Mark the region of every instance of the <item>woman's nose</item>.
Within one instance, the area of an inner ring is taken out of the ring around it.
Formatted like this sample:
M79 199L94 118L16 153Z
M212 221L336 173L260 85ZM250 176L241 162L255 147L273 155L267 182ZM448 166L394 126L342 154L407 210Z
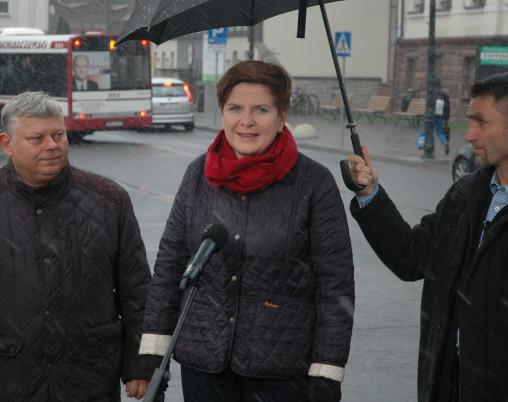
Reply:
M255 124L253 116L251 112L247 112L242 115L241 124L245 126L251 126Z

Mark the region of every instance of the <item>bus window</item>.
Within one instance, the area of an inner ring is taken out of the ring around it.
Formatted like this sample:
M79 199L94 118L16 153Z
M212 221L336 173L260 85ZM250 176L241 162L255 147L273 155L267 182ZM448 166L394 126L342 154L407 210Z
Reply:
M149 47L144 47L135 41L122 44L111 53L112 58L111 83L113 90L146 89L150 89L150 64Z
M67 94L67 84L66 80L67 72L67 63L65 55L53 54L46 54L42 55L32 54L6 54L1 54L0 73L0 93L7 95L15 95L25 91L43 91L47 93L51 96L60 97L65 97Z

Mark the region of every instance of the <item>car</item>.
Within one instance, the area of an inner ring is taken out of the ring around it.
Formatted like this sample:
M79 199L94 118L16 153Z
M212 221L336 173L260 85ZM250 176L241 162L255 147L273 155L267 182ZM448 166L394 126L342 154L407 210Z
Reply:
M169 128L174 125L182 125L186 131L190 131L194 129L194 111L190 86L182 80L176 78L160 77L154 77L152 80L152 125L155 127L164 127Z
M454 182L464 176L473 172L478 169L479 166L475 160L475 157L472 145L468 143L462 146L457 153L453 161L452 168L452 177Z

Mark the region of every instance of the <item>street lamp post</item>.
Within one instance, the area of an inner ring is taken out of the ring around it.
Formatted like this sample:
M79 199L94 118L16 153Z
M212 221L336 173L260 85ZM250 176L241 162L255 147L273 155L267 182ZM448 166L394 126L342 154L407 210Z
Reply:
M255 27L256 26L252 25L248 27L248 37L249 49L248 53L249 57L249 60L253 60L255 51L254 52L255 44Z
M422 158L434 158L434 119L435 97L435 66L436 44L435 34L436 18L436 0L430 0L429 21L428 51L427 58L427 74L426 85L427 89L426 104L425 127L425 138Z

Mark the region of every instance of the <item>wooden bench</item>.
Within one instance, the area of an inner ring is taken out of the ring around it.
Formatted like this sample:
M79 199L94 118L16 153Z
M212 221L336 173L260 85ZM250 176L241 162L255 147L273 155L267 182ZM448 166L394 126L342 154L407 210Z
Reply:
M366 108L355 109L354 111L356 114L358 120L363 116L367 117L370 123L377 118L382 118L386 123L386 118L385 114L388 110L391 102L391 97L387 96L370 96L369 100Z
M339 118L341 109L342 109L343 105L342 98L338 96L334 96L331 100L329 104L321 105L319 109L319 115L322 117L329 116L333 118L334 119Z
M403 119L407 121L410 126L414 127L418 127L420 124L420 120L425 116L426 106L426 98L413 98L410 102L407 111L403 112L402 111L394 113L394 116L397 116L396 125Z

